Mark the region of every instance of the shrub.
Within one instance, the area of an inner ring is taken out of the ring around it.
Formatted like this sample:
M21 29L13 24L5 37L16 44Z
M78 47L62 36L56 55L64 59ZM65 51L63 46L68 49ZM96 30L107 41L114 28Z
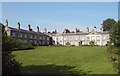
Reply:
M93 41L91 41L88 43L92 46L96 45L95 44L95 42Z
M107 50L109 58L112 63L115 70L115 71L120 73L119 70L120 70L120 66L118 65L120 65L120 61L118 60L119 58L120 51L120 47L113 46L109 46L109 48Z
M110 32L110 43L112 44L113 42L114 46L120 47L120 21L118 21L112 28Z
M20 40L17 40L7 36L5 32L4 31L5 28L3 24L0 23L0 26L2 26L2 75L4 76L5 75L6 76L6 74L9 76L11 75L9 74L18 74L19 73L22 66L21 64L23 63L18 62L15 58L14 60L14 55L13 57L12 52L18 45L22 47L24 46L26 49L25 45L28 47L28 43L27 42L23 42L21 41L20 43ZM32 47L30 45L29 43L29 47ZM23 45L23 43L27 43L25 44Z
M29 42L25 40L19 39L17 39L13 38L13 39L15 43L14 51L15 50L20 50L33 49L33 45Z
M11 54L13 49L15 45L15 43L12 38L7 37L5 33L3 33L2 38L2 69L3 67L2 72L3 76L5 74L16 74L20 71L21 67L21 63L20 63L16 60L14 59L12 54Z
M71 45L73 47L76 45Z

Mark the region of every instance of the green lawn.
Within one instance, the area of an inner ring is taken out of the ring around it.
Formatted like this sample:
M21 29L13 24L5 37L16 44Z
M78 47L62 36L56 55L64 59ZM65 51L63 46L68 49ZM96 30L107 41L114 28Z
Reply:
M77 47L61 47L43 46L38 46L40 47L35 47L35 49L30 50L26 50L14 51L13 54L14 54L16 59L20 62L22 62L23 68L21 72L21 73L34 74L54 74L52 73L57 74L61 73L78 74L84 73L93 74L115 74L113 67L106 54L107 47L98 47L100 46L90 47L85 46Z

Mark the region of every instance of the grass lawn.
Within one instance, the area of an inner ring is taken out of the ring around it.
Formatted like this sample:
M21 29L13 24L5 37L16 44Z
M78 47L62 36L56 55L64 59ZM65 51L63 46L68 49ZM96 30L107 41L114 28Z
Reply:
M92 47L83 46L79 47L61 47L43 46L38 46L40 47L35 47L35 49L27 50L14 51L13 53L18 61L22 63L23 67L21 73L26 74L62 74L60 73L79 74L83 73L92 74L115 74L112 64L109 60L106 54L107 47L102 47L98 46Z

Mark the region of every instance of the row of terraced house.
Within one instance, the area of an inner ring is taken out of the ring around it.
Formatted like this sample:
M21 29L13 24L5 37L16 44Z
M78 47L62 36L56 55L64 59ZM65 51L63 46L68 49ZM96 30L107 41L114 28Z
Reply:
M16 38L23 39L29 41L34 45L62 45L66 46L71 45L79 46L84 45L90 45L89 41L90 43L90 41L94 41L95 45L104 46L108 43L109 43L109 32L105 31L105 33L101 28L101 31L99 32L96 31L96 27L95 27L90 31L88 27L87 28L87 32L83 32L76 28L75 32L73 32L75 31L71 32L67 29L64 30L63 33L56 32L58 31L56 29L55 31L51 33L52 32L47 32L47 29L44 30L46 31L42 33L42 31L41 33L38 25L37 27L37 31L33 31L33 30L30 25L29 23L28 26L28 30L22 29L21 28L20 22L17 23L17 28L10 27L8 26L8 22L6 19L5 26L5 30L8 36L10 36Z

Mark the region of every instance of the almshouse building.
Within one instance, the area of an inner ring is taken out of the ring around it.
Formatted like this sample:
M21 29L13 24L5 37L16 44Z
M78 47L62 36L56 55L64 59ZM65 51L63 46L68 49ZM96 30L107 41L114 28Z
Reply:
M86 45L90 45L90 41L93 41L94 43L94 45L104 46L108 44L109 42L109 32L107 31L103 31L103 30L102 28L100 32L97 32L96 27L94 27L90 32L88 26L87 28L87 32L83 32L76 28L74 33L74 31L71 32L67 29L64 30L62 34L58 32L56 31L58 30L56 30L51 33L52 32L47 32L47 30L45 27L45 32L42 33L41 31L40 33L39 26L37 26L37 30L36 32L32 30L30 24L28 26L28 30L21 29L20 26L20 22L17 23L17 28L13 28L8 26L8 21L6 20L5 28L5 32L6 32L8 36L10 36L14 38L23 39L29 41L34 45L63 45L68 46L72 45L77 46Z
M104 46L108 44L109 42L109 32L107 31L104 32L101 28L101 32L97 32L96 29L96 27L94 27L89 33L89 28L86 29L88 29L86 33L84 33L76 29L76 31L75 32L71 32L67 29L66 28L62 34L58 33L50 34L47 35L51 36L54 42L54 44L59 45L72 45L77 46L86 45L90 45L90 41L93 41L94 43L94 45Z
M37 31L36 32L32 30L30 24L28 26L28 30L21 29L20 26L20 22L17 23L17 28L13 28L8 26L8 21L6 20L5 28L5 32L6 32L8 36L10 36L14 38L23 39L29 41L34 45L50 45L50 37L49 36L45 34L40 32L39 30L39 26L37 26Z

